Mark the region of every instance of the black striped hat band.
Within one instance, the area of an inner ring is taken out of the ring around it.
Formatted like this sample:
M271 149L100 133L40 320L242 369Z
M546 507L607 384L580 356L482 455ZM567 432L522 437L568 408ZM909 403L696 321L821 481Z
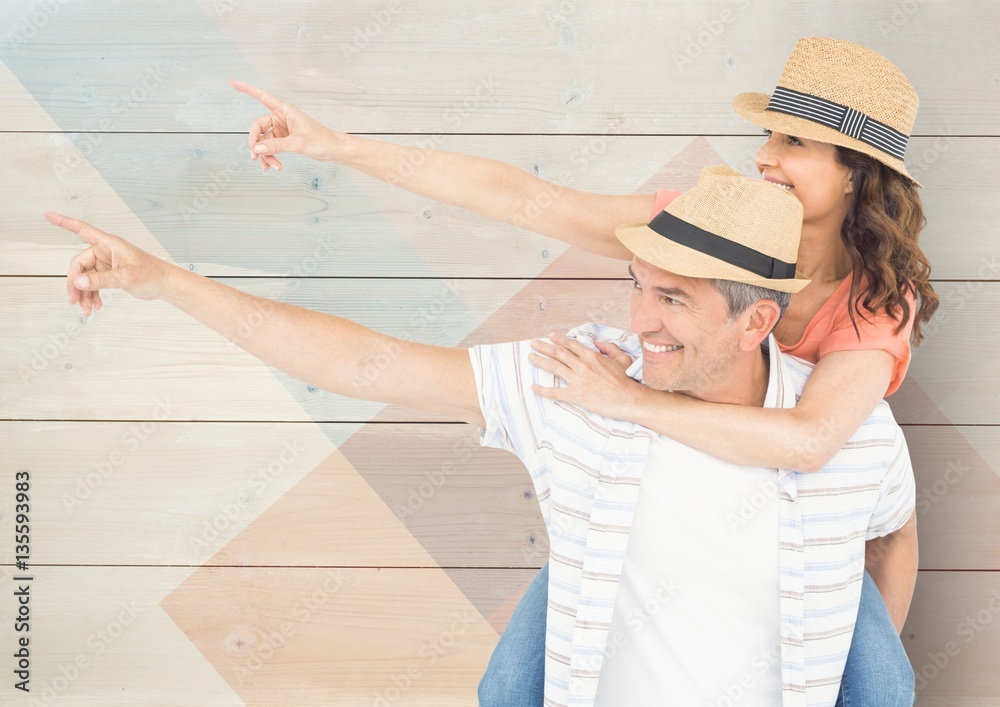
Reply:
M663 210L648 223L648 227L661 236L677 243L768 279L781 280L795 278L796 264L785 262L767 255L756 250L704 230Z
M774 90L766 110L787 114L824 125L878 149L898 159L903 159L909 136L856 110L819 97L779 86Z

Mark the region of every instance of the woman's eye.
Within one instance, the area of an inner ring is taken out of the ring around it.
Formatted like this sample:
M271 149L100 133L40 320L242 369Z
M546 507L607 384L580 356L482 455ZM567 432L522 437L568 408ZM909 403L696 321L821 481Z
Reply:
M637 281L633 280L632 283L632 289L635 290L641 290L641 287Z
M772 131L768 129L764 129L763 132L764 135L769 138L772 136Z
M793 136L787 136L787 141L792 145L797 146L801 146L803 143L797 138Z

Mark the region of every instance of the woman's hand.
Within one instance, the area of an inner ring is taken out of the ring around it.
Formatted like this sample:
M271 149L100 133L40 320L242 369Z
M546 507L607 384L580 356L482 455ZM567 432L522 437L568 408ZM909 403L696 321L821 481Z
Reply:
M532 349L537 352L528 355L531 363L565 381L566 387L546 387L535 384L531 387L535 393L542 397L574 404L594 413L611 418L631 420L646 388L635 380L627 376L625 372L633 362L630 356L612 343L594 342L600 353L564 335L554 334L549 337L552 343L536 340L531 342Z
M257 100L267 108L269 113L253 121L248 136L248 146L253 159L260 158L263 170L267 171L271 167L282 169L281 161L274 155L284 152L294 152L318 161L337 161L348 138L346 134L330 130L296 107L280 100L266 91L241 81L232 79L231 86Z

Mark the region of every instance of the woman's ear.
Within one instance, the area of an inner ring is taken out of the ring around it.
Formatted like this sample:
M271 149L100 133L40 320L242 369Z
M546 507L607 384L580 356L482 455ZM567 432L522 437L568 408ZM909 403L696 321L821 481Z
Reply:
M846 195L854 193L854 184L853 173L850 168L845 167L844 188L844 194Z

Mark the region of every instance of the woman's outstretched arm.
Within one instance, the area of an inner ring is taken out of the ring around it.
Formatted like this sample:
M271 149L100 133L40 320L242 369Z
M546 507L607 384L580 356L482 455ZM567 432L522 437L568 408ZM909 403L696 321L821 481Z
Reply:
M747 466L773 467L808 472L818 471L842 448L883 397L893 372L894 356L882 350L836 351L821 358L807 383L797 406L785 409L763 408L707 402L684 395L650 389L623 374L632 359L613 344L598 344L604 353L599 353L563 335L555 335L552 343L541 341L532 343L539 355L532 362L566 381L566 388L534 388L539 395L575 404L600 415L633 421L725 461Z
M240 81L232 81L232 86L261 102L269 113L252 122L248 137L248 146L254 159L259 159L264 169L282 168L277 154L285 152L297 153L319 161L328 161L350 167L376 178L429 198L460 207L494 220L511 224L555 238L598 254L629 260L632 254L614 236L614 229L621 224L647 222L656 195L603 195L571 189L543 180L519 168L491 159L416 147L408 147L351 135L327 128L296 107L280 100L263 90Z

